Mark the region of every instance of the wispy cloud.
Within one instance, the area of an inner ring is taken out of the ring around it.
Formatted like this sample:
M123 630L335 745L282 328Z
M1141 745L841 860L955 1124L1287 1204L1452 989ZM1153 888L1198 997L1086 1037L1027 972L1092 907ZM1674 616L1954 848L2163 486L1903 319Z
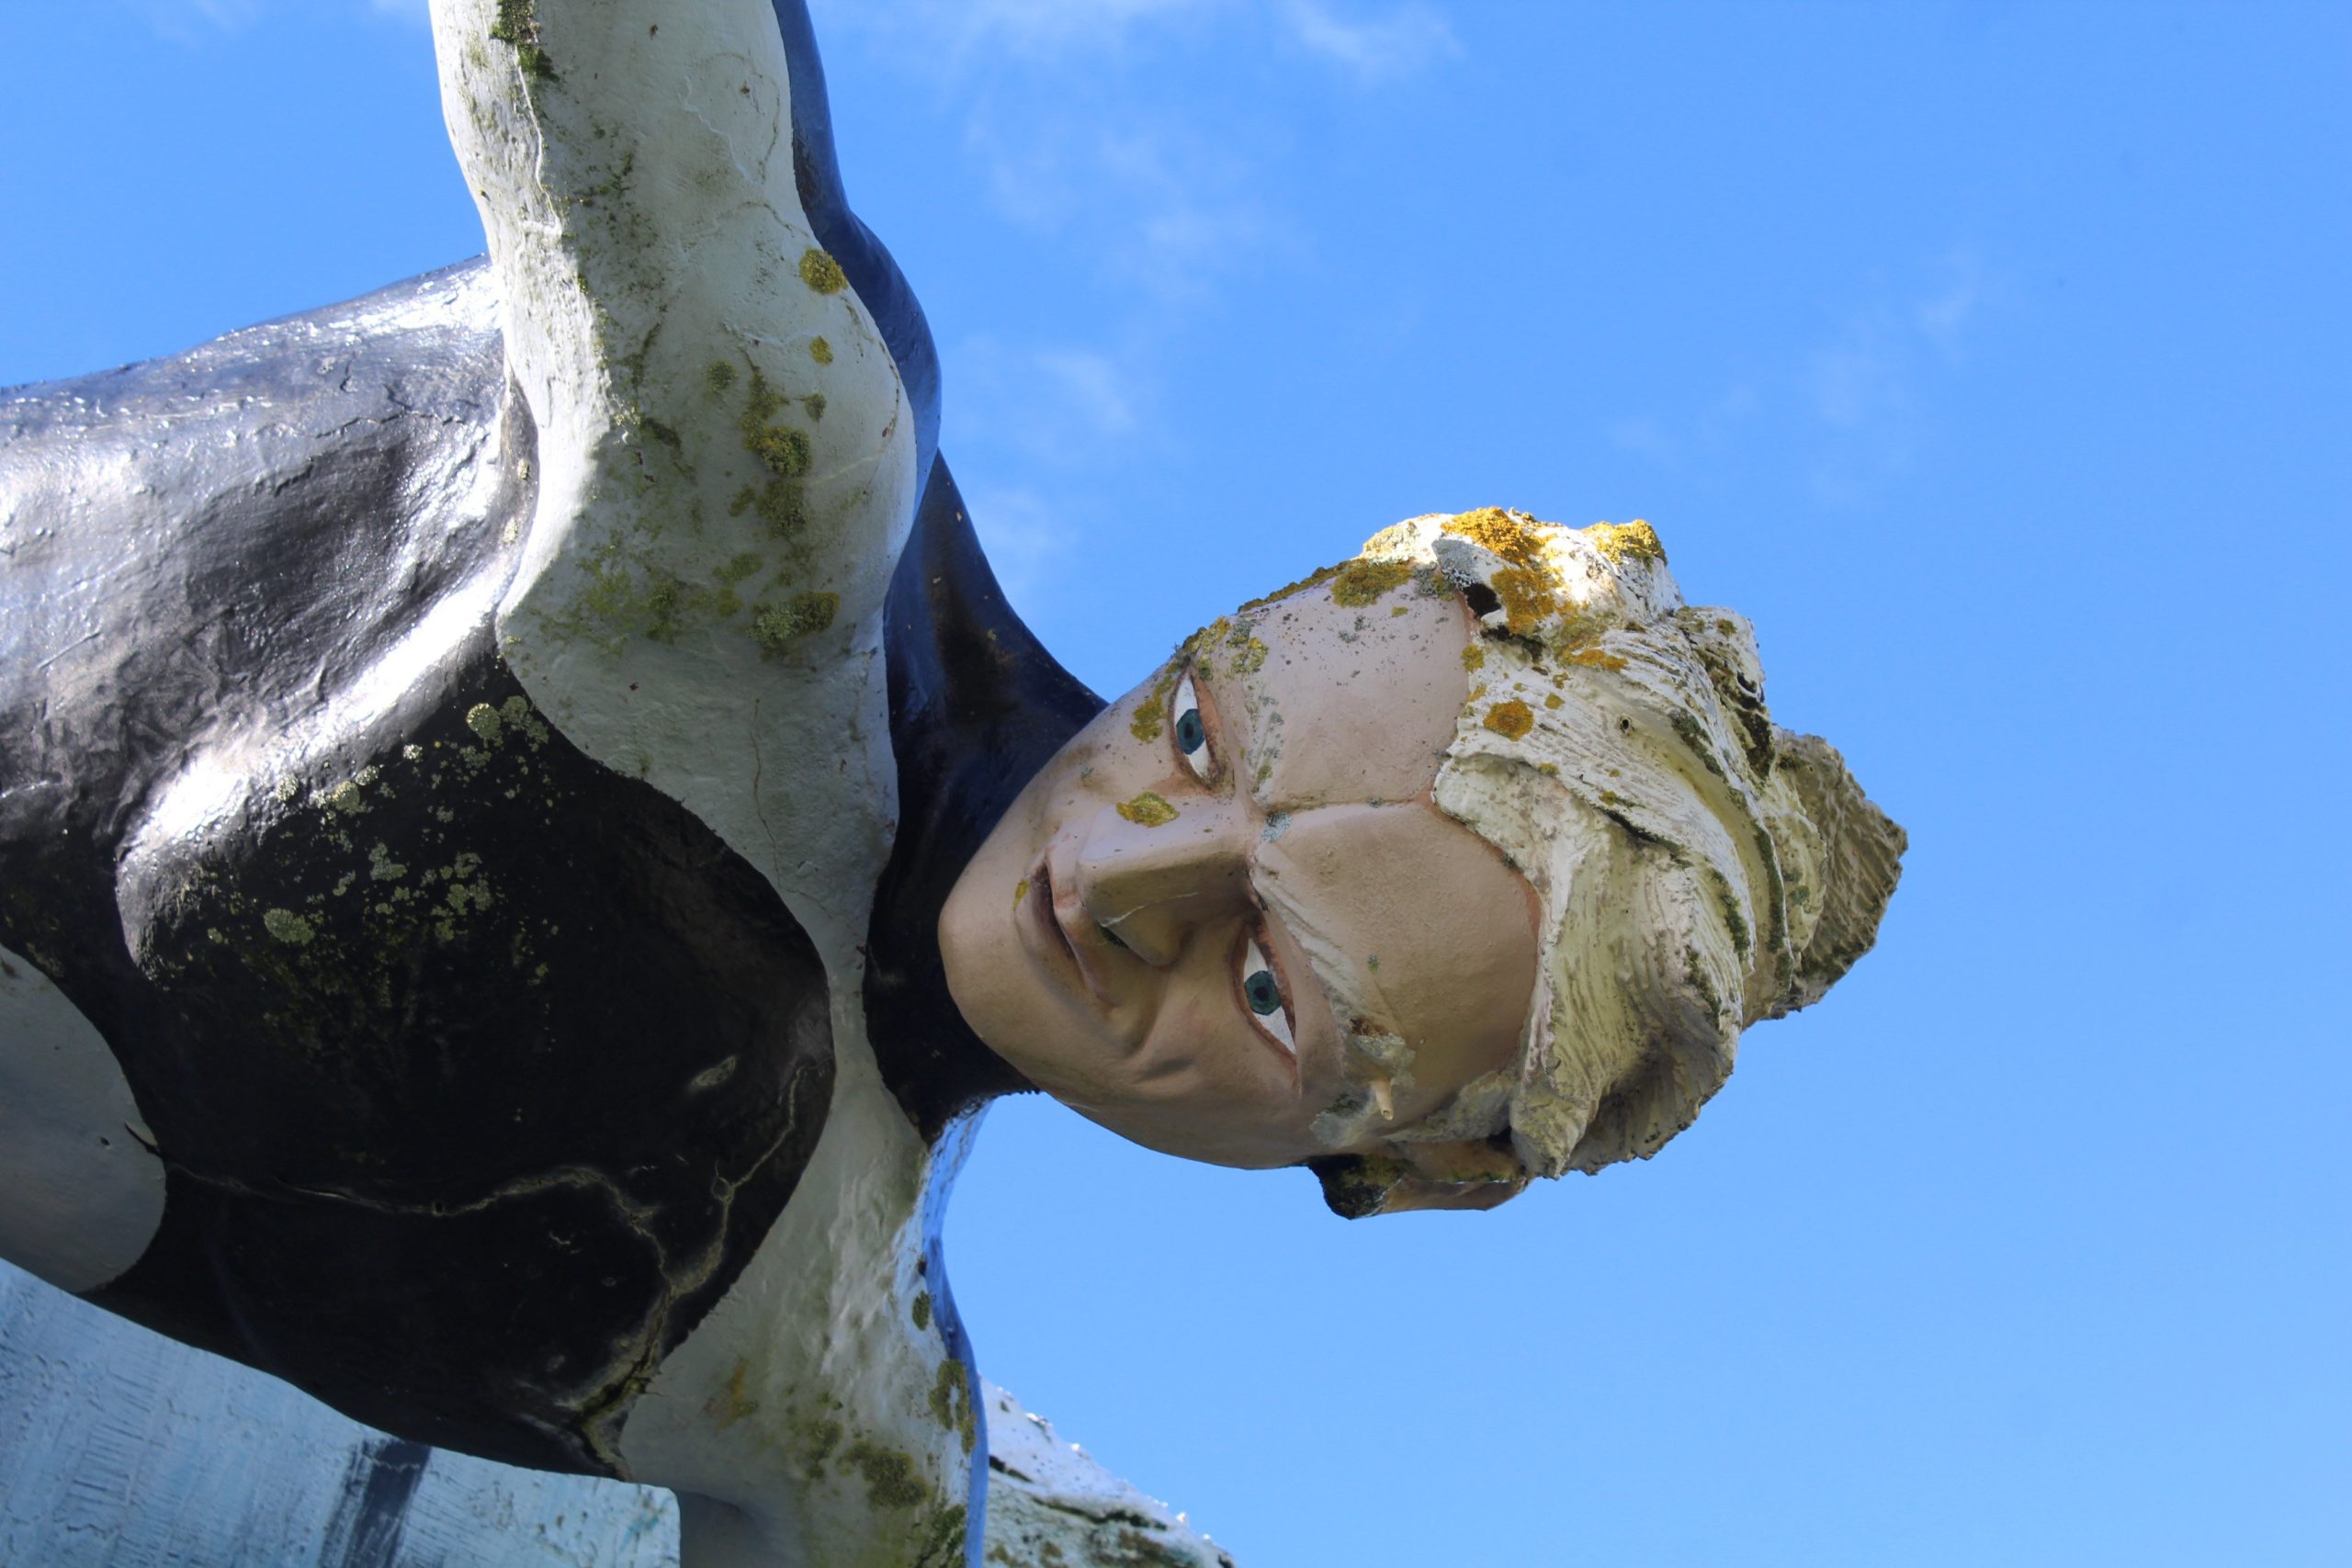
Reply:
M1963 243L1913 269L1907 281L1883 280L1866 288L1821 335L1760 381L1743 379L1679 415L1631 414L1608 422L1601 434L1619 451L1678 471L1715 465L1749 437L1759 422L1785 431L1816 499L1835 507L1860 504L1911 466L1922 444L1934 437L1936 399L1981 338L1998 293L1979 250Z
M1962 364L1980 326L1988 289L1981 256L1974 248L1962 244L1922 270L1930 276L1904 288L1886 287L1857 305L1811 355L1804 377L1815 425L1812 475L1814 492L1826 503L1844 505L1863 501L1884 481L1906 470L1932 429L1932 400L1944 378Z
M967 488L966 500L975 530L990 566L1014 611L1026 618L1042 609L1046 596L1054 592L1074 552L1071 546L1082 532L1070 521L1067 502L1057 502L1032 487L980 484Z
M1321 0L1288 0L1283 10L1294 39L1312 54L1338 65L1369 85L1407 76L1462 52L1459 41L1443 17L1419 3L1398 6L1377 16L1351 19Z
M1112 456L1124 455L1146 428L1151 378L1130 359L1080 344L1015 348L991 337L973 336L955 344L957 395L950 416L958 440L974 439L1017 451L1038 468L1067 473L1100 469Z

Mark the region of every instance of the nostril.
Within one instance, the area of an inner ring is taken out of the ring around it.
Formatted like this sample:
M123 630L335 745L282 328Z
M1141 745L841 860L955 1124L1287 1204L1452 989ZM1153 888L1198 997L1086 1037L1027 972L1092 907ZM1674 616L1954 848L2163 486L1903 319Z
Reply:
M1103 939L1113 945L1124 951L1132 951L1110 925L1098 923L1097 930Z

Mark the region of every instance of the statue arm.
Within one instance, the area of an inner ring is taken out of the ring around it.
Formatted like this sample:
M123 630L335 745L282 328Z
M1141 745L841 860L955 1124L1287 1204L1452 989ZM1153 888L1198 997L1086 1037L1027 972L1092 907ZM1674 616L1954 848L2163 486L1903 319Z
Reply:
M770 878L824 952L848 953L859 939L896 813L881 654L883 597L918 494L915 420L888 344L839 264L819 243L796 187L786 39L770 0L434 0L435 41L449 136L481 212L502 305L508 368L538 428L537 503L498 618L502 649L537 704L583 750L678 797Z

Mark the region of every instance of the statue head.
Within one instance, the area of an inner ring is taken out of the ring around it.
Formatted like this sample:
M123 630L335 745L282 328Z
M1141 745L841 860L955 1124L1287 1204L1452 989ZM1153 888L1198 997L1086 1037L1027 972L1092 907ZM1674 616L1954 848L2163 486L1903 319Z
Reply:
M1862 796L1834 749L1770 721L1751 628L1732 611L1684 605L1656 535L1645 523L1569 529L1492 509L1413 519L1376 534L1358 557L1243 606L1187 639L1164 667L1098 716L1023 791L962 874L940 922L942 948L956 1004L984 1040L1040 1088L1112 1130L1168 1153L1244 1167L1310 1164L1340 1213L1493 1205L1539 1177L1650 1155L1688 1123L1729 1074L1742 1029L1815 1001L1869 947L1897 874L1903 833Z

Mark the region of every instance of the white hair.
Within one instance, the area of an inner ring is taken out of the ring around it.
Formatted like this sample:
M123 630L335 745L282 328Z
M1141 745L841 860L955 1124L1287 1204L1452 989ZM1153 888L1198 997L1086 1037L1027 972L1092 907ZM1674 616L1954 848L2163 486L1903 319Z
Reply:
M1315 1161L1334 1207L1345 1213L1499 1202L1534 1176L1551 1177L1650 1155L1688 1124L1730 1073L1742 1029L1815 1001L1870 947L1898 874L1905 833L1863 796L1834 748L1771 722L1751 627L1734 611L1684 605L1656 533L1644 522L1570 529L1502 509L1414 518L1374 536L1359 558L1393 569L1432 570L1467 600L1483 630L1468 653L1472 690L1435 781L1436 805L1498 849L1534 888L1540 908L1538 976L1519 1063L1473 1082L1423 1122L1387 1134L1388 1156ZM1464 1157L1483 1145L1500 1166Z

